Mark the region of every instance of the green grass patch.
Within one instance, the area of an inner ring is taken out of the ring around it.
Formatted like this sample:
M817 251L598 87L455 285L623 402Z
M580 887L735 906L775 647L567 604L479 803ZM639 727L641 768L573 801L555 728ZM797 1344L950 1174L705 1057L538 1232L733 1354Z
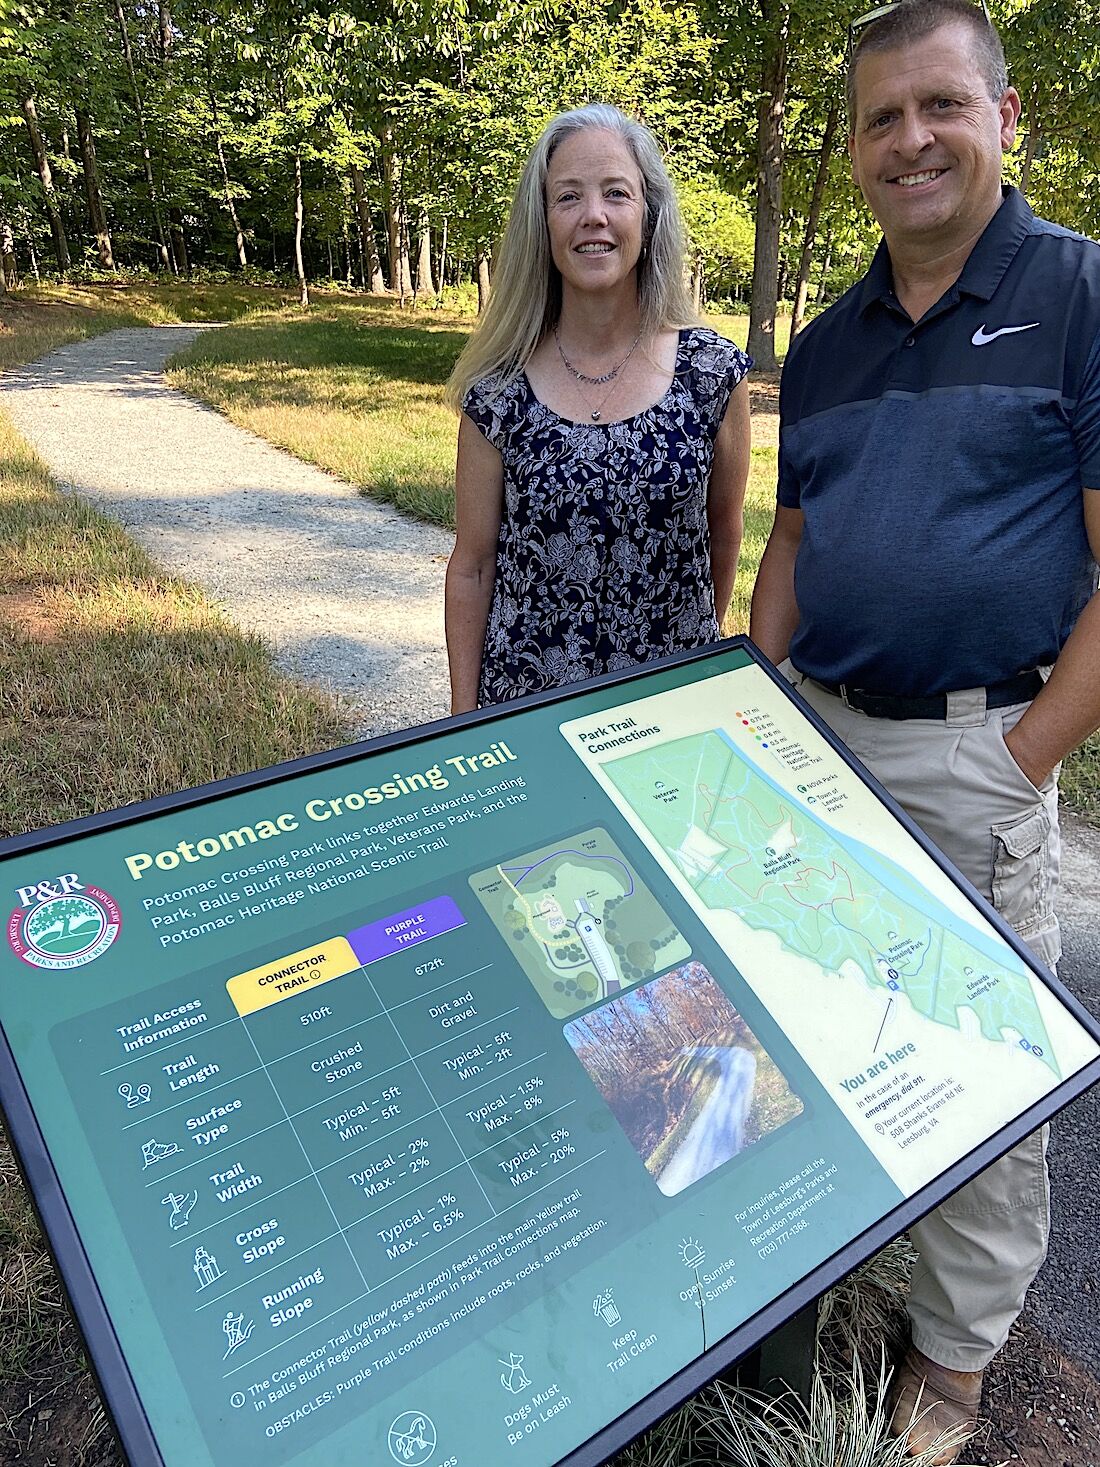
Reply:
M708 313L705 317L706 323L731 340L743 350L747 350L749 319L747 315L740 314ZM790 334L790 316L782 315L776 318L775 333L776 355L781 364L789 348Z
M1100 825L1100 734L1094 734L1067 758L1063 766L1060 785L1065 803L1077 813L1089 819L1090 823Z
M247 321L203 337L173 360L168 378L179 388L212 404L234 422L421 519L453 529L453 489L457 419L442 401L442 388L468 333L470 322L462 316L403 312L395 305L326 301L304 317L294 309Z

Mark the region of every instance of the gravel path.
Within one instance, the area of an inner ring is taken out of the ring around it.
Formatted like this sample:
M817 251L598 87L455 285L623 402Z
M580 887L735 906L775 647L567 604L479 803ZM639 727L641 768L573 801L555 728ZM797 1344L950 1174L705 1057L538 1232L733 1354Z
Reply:
M360 737L423 723L448 712L442 617L444 565L452 537L358 494L354 487L277 449L166 385L164 362L200 334L201 325L124 329L59 349L37 363L0 377L0 405L37 449L64 488L79 492L116 518L169 571L203 586L240 626L263 635L273 645L279 666L299 678L321 684L349 700Z

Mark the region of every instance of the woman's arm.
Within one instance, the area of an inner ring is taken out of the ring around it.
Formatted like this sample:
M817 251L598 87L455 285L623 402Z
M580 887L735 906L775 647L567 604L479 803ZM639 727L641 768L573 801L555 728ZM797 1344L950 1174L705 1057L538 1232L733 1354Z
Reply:
M453 715L476 709L484 642L495 577L496 555L503 503L503 466L499 452L488 442L470 418L463 413L459 427L455 498L456 542L446 570L445 617Z
M743 509L750 459L750 420L748 382L743 378L732 393L717 435L707 497L711 566L716 611L720 627L732 597L743 532Z

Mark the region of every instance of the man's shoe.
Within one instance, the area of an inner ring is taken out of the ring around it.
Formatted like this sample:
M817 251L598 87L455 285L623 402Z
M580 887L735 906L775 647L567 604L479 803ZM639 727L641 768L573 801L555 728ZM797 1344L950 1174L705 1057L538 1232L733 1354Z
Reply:
M958 1372L942 1367L912 1346L895 1373L890 1390L891 1419L890 1432L893 1437L906 1437L910 1456L916 1456L937 1444L942 1449L930 1460L934 1467L946 1467L956 1461L963 1447L977 1428L984 1372Z

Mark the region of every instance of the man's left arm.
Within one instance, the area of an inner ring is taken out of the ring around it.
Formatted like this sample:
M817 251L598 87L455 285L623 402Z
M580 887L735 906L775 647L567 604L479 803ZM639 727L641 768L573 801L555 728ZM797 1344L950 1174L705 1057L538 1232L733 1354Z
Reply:
M1023 772L1039 788L1057 764L1100 726L1100 593L1096 593L1085 607L1058 658L1048 680L1026 713L1006 736L1006 743ZM1094 559L1100 562L1100 489L1084 489L1085 526Z

